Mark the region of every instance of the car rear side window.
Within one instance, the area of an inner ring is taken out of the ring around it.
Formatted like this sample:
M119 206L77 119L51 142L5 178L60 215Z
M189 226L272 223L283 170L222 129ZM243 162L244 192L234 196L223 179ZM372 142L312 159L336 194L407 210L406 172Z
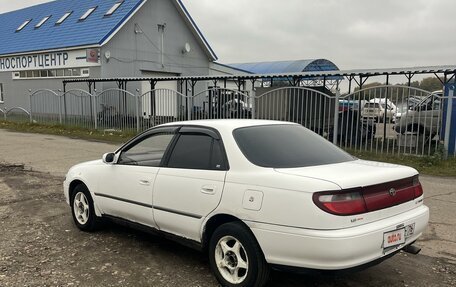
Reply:
M182 134L179 138L170 156L168 163L168 167L173 168L191 169L212 170L225 170L226 168L223 152L221 146L221 142L205 134Z
M352 161L354 158L323 138L311 131L299 125L267 125L242 128L238 129L233 132L234 137L240 149L248 160L254 164L259 166L273 168L290 168L314 166Z

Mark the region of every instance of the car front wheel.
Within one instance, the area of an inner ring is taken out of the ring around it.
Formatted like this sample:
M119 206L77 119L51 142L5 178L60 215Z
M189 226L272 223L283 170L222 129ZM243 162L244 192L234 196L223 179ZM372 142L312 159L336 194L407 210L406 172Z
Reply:
M97 217L95 213L93 201L89 191L85 185L81 184L75 187L72 193L71 200L71 206L73 219L76 225L80 230L87 231L92 231L97 230L100 226L101 218Z
M240 223L233 222L224 224L217 228L210 241L209 252L209 257L211 268L220 284L229 287L239 287L262 286L265 284L269 276L269 272L270 268L265 260L262 252L252 233L247 227Z

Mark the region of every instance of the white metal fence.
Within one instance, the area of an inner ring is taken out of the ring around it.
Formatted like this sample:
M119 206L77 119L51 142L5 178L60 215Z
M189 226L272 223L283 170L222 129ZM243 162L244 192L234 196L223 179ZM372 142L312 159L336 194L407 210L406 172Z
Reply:
M61 104L60 105L61 109L60 114L61 123L71 126L76 126L89 129L97 129L94 112L95 108L93 98L91 94L83 90L71 90L62 94L60 97Z
M430 155L438 150L440 141L444 139L442 135L442 114L445 107L443 93L433 93L415 88L399 86L378 86L357 91L353 93L339 98L340 108L340 118L338 138L339 144L345 148L381 153L401 154Z
M336 115L335 109L336 97L335 95L303 87L283 87L266 92L254 98L255 108L254 117L258 119L265 119L294 122L298 123L308 128L329 140L332 139Z
M406 86L389 86L385 85L359 90L346 95L334 94L327 90L319 90L303 87L287 87L263 89L259 88L253 91L240 91L223 88L211 88L189 96L170 89L155 89L142 94L119 89L111 89L92 94L82 90L71 90L64 93L51 90L40 90L30 93L30 106L28 110L20 107L0 111L4 119L16 121L30 121L38 123L57 124L100 130L134 131L138 132L165 123L187 120L210 119L263 119L296 122L310 129L343 148L350 150L397 155L407 154L414 155L431 155L442 150L443 145L450 154L456 154L456 150L447 150L452 147L450 135L452 112L454 94L446 95L440 92L434 93Z
M21 107L12 107L14 108L6 109L1 109L0 107L0 115L4 118L2 119L7 120L17 122L29 122L30 120L30 115L29 111Z

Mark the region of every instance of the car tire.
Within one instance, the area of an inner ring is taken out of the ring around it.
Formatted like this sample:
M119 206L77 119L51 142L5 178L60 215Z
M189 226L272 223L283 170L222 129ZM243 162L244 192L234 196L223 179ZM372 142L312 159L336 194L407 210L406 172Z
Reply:
M76 186L71 194L70 201L71 208L72 214L73 219L76 225L80 230L89 232L94 231L99 229L101 225L101 218L96 215L92 198L90 193L87 187L82 184Z
M215 231L210 240L209 249L209 260L212 271L220 284L226 287L243 287L264 286L268 280L270 268L265 259L260 247L250 229L241 223L237 222L231 222L219 226Z

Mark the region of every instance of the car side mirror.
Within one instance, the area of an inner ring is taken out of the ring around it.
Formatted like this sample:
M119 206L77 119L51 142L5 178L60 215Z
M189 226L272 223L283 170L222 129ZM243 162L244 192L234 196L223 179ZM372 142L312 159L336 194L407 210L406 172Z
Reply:
M102 159L105 164L111 164L113 163L115 158L115 154L113 153L107 153L103 155Z

